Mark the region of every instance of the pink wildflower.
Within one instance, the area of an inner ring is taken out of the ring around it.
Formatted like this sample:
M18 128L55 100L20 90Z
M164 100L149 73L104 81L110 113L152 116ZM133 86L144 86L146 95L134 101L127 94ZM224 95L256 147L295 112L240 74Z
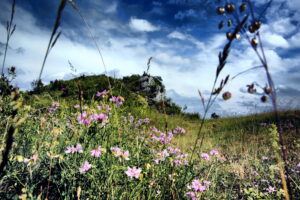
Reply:
M73 146L68 146L66 151L64 152L68 154L68 153L72 153L72 154L76 152L76 148Z
M201 158L205 159L206 161L210 161L210 156L206 153L202 153L201 156Z
M140 168L132 167L133 168L129 167L128 167L126 172L125 172L127 175L128 176L132 179L134 178L138 179L142 170Z
M86 160L81 168L79 168L80 173L86 172L87 171L91 168L91 164L87 161Z
M94 157L99 157L101 155L102 151L101 150L101 146L98 146L98 148L90 151L91 155Z
M217 160L220 162L227 161L227 160L223 155L221 158L220 156Z
M111 150L112 150L114 155L117 157L123 158L125 160L129 160L129 152L128 150L124 152L122 152L121 148L117 147L112 147Z
M200 181L198 180L194 180L192 183L192 184L191 188L195 191L199 191L202 192L206 190L206 186L201 185Z
M122 158L125 160L129 160L129 151L128 150L126 151L122 154Z
M106 96L109 91L110 90L105 90L101 92L98 91L96 95L97 96L102 96L102 97Z
M77 144L77 146L76 147L72 146L68 146L66 151L64 152L68 154L71 153L73 153L71 154L78 152L79 153L83 153L83 150L81 144Z
M182 151L178 148L176 148L168 147L169 152L172 154L177 154L181 152Z
M267 188L268 193L272 193L276 191L276 189L274 187L270 186Z
M35 163L38 159L38 154L33 154L30 158L30 160L34 161Z
M297 167L300 168L300 163L299 164L298 162Z
M83 153L82 145L78 143L76 146L76 151L79 153Z
M262 156L262 160L268 160L270 159L266 156Z
M186 195L190 197L196 197L196 194L193 192L187 192Z
M210 150L210 155L218 155L219 154L218 150L212 150L211 152Z

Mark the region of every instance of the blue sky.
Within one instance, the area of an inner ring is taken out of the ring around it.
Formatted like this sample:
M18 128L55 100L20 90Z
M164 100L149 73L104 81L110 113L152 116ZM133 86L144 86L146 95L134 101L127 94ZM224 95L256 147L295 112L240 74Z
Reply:
M103 54L106 65L110 75L119 77L134 74L142 74L146 69L146 64L149 57L153 56L150 73L162 77L167 90L167 95L180 105L187 105L188 111L201 113L202 109L197 90L199 89L207 97L212 86L218 59L217 55L222 49L226 41L225 33L229 28L219 31L217 27L220 20L225 19L215 13L217 6L224 5L224 1L216 0L166 0L162 1L140 0L74 0L87 20L95 36ZM300 10L300 0L274 0L272 6L261 17L262 23L261 32L268 61L279 95L279 101L281 108L289 109L300 108L300 91L299 87L300 75L300 34L299 30ZM7 60L7 66L13 65L17 66L18 78L15 84L24 89L28 89L32 80L37 78L54 22L59 1L47 0L40 1L32 0L23 1L17 0L17 7L15 17L17 29L11 40ZM72 77L68 61L69 59L77 70L77 74L99 74L105 71L86 28L78 15L68 4L64 11L61 26L62 35L48 58L42 78L45 83L55 79L67 79ZM233 96L230 101L218 99L212 110L222 115L244 114L263 111L271 107L268 103L264 104L259 101L260 96L247 94L246 85L256 82L263 86L267 83L263 69L258 69L241 76L229 83L225 90L232 92ZM244 37L234 43L228 62L221 76L234 75L249 68L259 65L259 61ZM10 0L5 0L1 2L0 23L0 59L2 61L5 41L5 24L10 15ZM254 6L258 16L268 1L264 0L253 0ZM241 1L235 1L238 6Z

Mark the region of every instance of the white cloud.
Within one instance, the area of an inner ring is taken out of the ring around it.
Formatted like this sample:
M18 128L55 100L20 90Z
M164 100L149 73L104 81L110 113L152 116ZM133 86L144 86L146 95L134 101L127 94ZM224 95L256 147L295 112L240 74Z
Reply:
M104 31L95 33L104 57L107 68L112 76L114 70L117 76L122 76L134 74L142 74L146 69L147 60L150 56L154 57L150 70L150 74L161 76L168 90L174 90L179 95L191 98L198 98L197 90L206 91L211 89L218 62L218 54L222 49L226 41L225 34L212 34L204 41L200 41L191 35L180 32L175 30L164 38L148 40L145 33L137 37L126 36L118 37L109 34L108 30L122 28L123 32L128 32L128 28L141 32L149 32L161 29L142 19L131 18L130 23L119 27L120 23L111 19L95 20L97 29L104 27ZM7 65L15 65L27 73L17 77L20 85L28 84L37 77L51 32L37 26L34 17L22 10L18 10L16 17L17 29L11 40L11 46L15 49L22 46L25 50L24 54L8 51ZM44 80L69 77L70 71L68 60L72 62L79 74L85 72L100 74L104 69L94 46L89 46L83 39L71 40L66 35L62 35L48 58L43 76ZM277 47L286 48L299 43L299 33L293 36L289 40L285 39L284 27L288 26L290 22L286 20L280 20L273 23L279 27L276 31L272 31L271 26L262 27L262 34L266 43L265 48L271 71L275 75L279 75L296 65L292 63L300 63L300 58L286 59L280 57L276 51ZM262 70L256 70L239 77L228 85L225 90L233 93L232 100L225 102L221 100L218 104L222 109L235 111L247 112L247 108L242 108L239 104L241 97L247 97L249 101L257 101L256 97L246 95L240 92L240 88L255 81L263 85L266 83L265 75ZM250 46L245 49L232 49L226 66L219 77L224 77L228 74L234 75L244 70L258 65L259 61ZM194 54L180 54L179 51L190 50L190 45L186 42L196 44ZM201 107L200 102L192 101L188 107L196 109ZM5 27L0 24L0 35L5 35ZM280 76L276 83L285 83ZM63 29L63 33L73 31L68 29ZM78 33L74 31L73 35L78 37ZM108 41L110 45L102 45ZM3 38L0 39L3 43Z
M272 22L271 23L270 28L276 33L284 35L288 35L295 31L296 30L296 26L292 24L289 18L282 18L276 21Z
M132 30L140 32L149 32L158 31L160 28L151 24L151 23L147 21L148 20L133 18L133 16L130 20L129 25Z
M299 48L300 46L300 33L296 33L298 34L293 35L289 40L290 45L294 48Z
M181 40L185 41L189 41L195 45L200 49L204 49L204 44L192 36L188 34L184 34L178 31L174 31L167 35L168 38Z
M261 28L261 32L262 40L267 47L270 48L274 49L275 48L287 48L289 47L289 43L288 42L284 37L281 32L281 35L279 29L276 34L276 32L271 32L272 30L269 25L263 25Z
M108 13L115 13L117 10L118 5L117 2L114 1L108 8L106 8L105 12Z
M187 35L186 35L182 33L177 31L174 31L172 32L166 37L171 38L182 40L187 40L188 39Z

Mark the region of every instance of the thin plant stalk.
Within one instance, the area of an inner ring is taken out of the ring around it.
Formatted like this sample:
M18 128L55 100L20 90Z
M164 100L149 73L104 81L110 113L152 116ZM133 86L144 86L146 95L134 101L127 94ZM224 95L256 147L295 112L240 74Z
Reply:
M15 0L13 0L12 4L11 15L10 21L7 21L7 26L6 28L7 32L5 48L4 53L2 66L1 75L2 79L4 76L4 72L5 64L7 53L9 41L14 32L16 28L16 24L13 25L13 22L15 10Z
M41 69L38 77L37 82L38 84L41 80L41 77L44 69L47 58L50 53L51 50L55 45L57 41L61 34L61 32L59 32L57 33L58 28L59 28L62 15L62 13L66 4L66 1L68 0L61 0L60 5L59 5L56 17L55 23L53 27L49 42L47 48L43 61Z

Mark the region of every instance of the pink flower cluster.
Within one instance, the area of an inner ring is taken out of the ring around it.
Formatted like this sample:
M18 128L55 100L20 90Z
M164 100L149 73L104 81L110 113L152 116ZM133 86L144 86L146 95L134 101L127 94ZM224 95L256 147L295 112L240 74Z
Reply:
M59 106L60 104L57 102L53 102L51 108L49 110L50 113L54 113Z
M186 130L179 126L178 126L173 130L173 134L179 134L180 133L185 134L186 132Z
M133 123L135 118L131 115L127 116L129 117L123 116L121 116L121 118L124 122L128 123L126 122Z
M88 116L86 111L85 110L82 114L80 113L77 119L77 120L79 124L83 124L87 126L93 121L97 121L101 122L103 126L104 126L107 120L108 120L108 116L107 115L102 113L98 114L93 114L89 116Z
M99 96L103 97L107 96L107 95L109 92L109 90L104 90L101 92L98 91L96 94L96 96L101 97Z
M143 125L141 124L146 124L150 123L150 119L148 118L144 118L146 119L140 119L136 122L135 126L137 127Z
M205 192L209 187L210 183L210 181L204 180L203 179L202 184L200 180L197 179L193 181L191 185L187 186L188 190L191 190L185 194L193 199L191 200L198 200L200 197L201 193Z
M120 105L122 105L124 100L123 99L122 97L118 96L119 97L114 96L110 98L109 101L112 102L116 103L116 107L120 107Z
M91 150L90 153L93 157L99 157L101 154L102 153L101 146L97 146L99 147L96 149Z
M213 156L217 156L219 154L218 150L211 150L209 154L205 153L203 153L201 154L201 158L203 158L205 160L209 162L210 160L211 162L211 158L210 155ZM219 161L223 161L222 160L225 161L227 159L225 157L222 157L221 156L221 160L219 160L220 158L218 158L218 162Z
M110 111L113 109L108 106L102 106L98 105L97 108L100 110L106 111Z
M168 147L167 151L166 149L161 152L155 154L156 158L154 161L157 165L158 164L163 161L168 157L170 156L174 156L174 159L171 161L173 162L175 166L185 165L188 164L188 160L185 158L187 158L189 154L178 154L182 151L178 148Z
M127 170L126 172L125 170L126 175L132 179L134 178L138 179L141 173L142 169L134 167L130 168L132 167L128 167Z
M188 164L188 160L185 158L187 158L189 154L181 154L179 155L178 155L175 157L175 161L174 159L173 162L175 165L176 166L186 165Z
M169 153L172 154L177 154L181 152L182 151L178 148L168 147Z
M92 165L87 161L86 160L81 168L79 168L80 173L83 173L87 171L91 168Z
M270 186L266 189L268 193L274 193L276 190L274 187Z
M78 152L79 153L83 153L83 149L81 145L82 144L77 144L75 148L75 146L68 146L66 151L64 152L68 154L71 153L73 153L71 154Z
M38 160L38 154L36 153L37 154L33 154L29 159L25 158L23 160L24 163L35 162Z
M128 150L127 150L124 152L122 152L121 148L117 147L112 147L111 150L115 156L121 158L125 160L129 160L129 155L130 155Z
M159 162L164 161L166 158L167 156L168 158L169 154L167 150L165 150L156 154L157 159L156 159L153 161L157 164L159 164Z
M151 134L150 135L153 141L157 141L163 143L161 144L166 144L170 143L173 138L173 134L170 130L167 134L160 131L154 127L152 127L151 130L156 133L160 135L159 137L155 136L157 135Z

